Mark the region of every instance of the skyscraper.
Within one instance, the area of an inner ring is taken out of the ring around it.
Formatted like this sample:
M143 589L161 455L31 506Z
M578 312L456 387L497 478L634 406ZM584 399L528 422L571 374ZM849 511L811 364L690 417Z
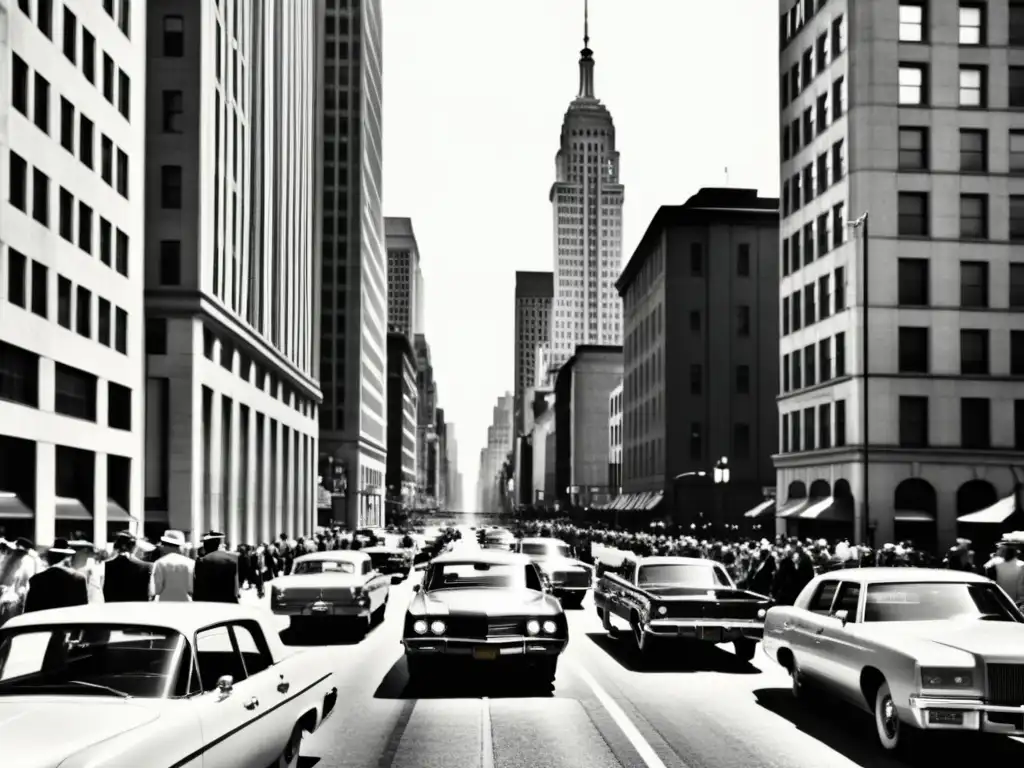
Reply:
M314 274L317 250L315 207L316 139L319 128L315 36L317 0L266 0L252 4L155 0L145 5L148 16L146 194L146 507L150 534L168 527L192 532L193 541L207 528L224 530L231 542L256 542L282 533L307 532L314 523L319 389L315 377Z
M354 527L382 524L386 461L386 398L387 268L382 204L382 21L380 0L326 0L324 20L324 122L322 191L323 221L321 327L321 383L325 397L320 422L321 459L345 479L340 484L345 495L335 495L335 517Z
M619 182L619 154L615 148L615 130L610 111L595 97L593 52L589 47L589 32L587 12L585 5L584 44L579 63L579 91L566 112L561 131L560 148L556 156L556 179L550 192L555 227L554 252L554 294L550 332L553 363L560 365L570 358L578 345L620 345L622 335L621 303L614 285L621 268L623 187Z
M387 280L388 330L404 334L412 344L416 334L423 332L419 310L422 302L422 278L419 253L411 219L387 217L385 221L387 260Z
M515 417L515 428L517 432L523 432L525 421L524 397L527 389L535 385L536 377L537 347L549 343L551 311L553 288L553 275L549 272L516 272L514 337Z
M430 447L437 438L435 430L436 422L437 394L429 344L423 334L416 334L414 341L414 350L416 358L418 399L417 438L417 492L420 497L419 505L431 506L436 500L430 491L432 471L431 458L435 455Z

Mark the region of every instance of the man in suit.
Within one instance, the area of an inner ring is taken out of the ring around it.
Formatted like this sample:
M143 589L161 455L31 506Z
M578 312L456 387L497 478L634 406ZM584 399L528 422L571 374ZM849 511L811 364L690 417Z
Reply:
M125 531L117 534L114 543L115 556L106 562L103 592L105 602L139 602L148 601L151 596L152 565L132 555L136 545L136 538L129 532Z
M194 588L194 561L182 554L186 542L184 532L176 530L166 530L160 541L162 554L153 567L153 590L154 598L159 601L191 601Z
M71 568L71 559L75 554L75 550L70 547L66 539L57 538L45 555L50 567L30 578L24 612L30 612L89 604L88 584L85 576Z
M223 547L225 536L222 532L212 531L203 536L203 551L195 565L195 587L192 599L199 601L234 603L239 603L239 567L237 555L227 551Z

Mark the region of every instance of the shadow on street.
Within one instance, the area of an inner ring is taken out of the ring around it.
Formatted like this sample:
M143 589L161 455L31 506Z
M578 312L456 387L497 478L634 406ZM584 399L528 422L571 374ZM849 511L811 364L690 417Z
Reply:
M375 691L374 698L398 700L405 699L506 698L549 698L553 696L553 687L548 683L537 684L522 669L512 668L489 670L480 666L464 666L440 667L435 675L413 682L409 677L406 661L404 655L396 660Z
M711 672L739 675L761 674L761 670L714 645L699 642L687 643L668 643L650 650L641 657L633 645L630 637L622 633L614 638L603 632L591 632L586 635L593 643L625 668L633 672L644 673L655 673L676 672L680 673Z
M933 768L940 765L1020 765L1024 758L1024 745L1014 739L989 735L915 732L905 751L898 755L887 754L877 743L871 716L845 704L826 699L812 706L795 700L789 688L766 688L753 691L759 705L789 722L801 731L865 768Z
M281 631L279 635L284 644L290 646L338 646L355 645L361 642L377 630L376 626L370 628L369 632L364 632L356 622L343 620L333 621L325 620L323 626L298 632L289 627Z

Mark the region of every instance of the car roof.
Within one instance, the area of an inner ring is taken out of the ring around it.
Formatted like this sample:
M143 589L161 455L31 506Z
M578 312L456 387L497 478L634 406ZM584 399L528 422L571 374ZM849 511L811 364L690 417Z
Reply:
M984 583L989 582L988 578L975 573L945 569L908 567L867 567L836 570L819 575L818 580L855 581L868 584L891 583L935 582L948 583Z
M320 561L324 560L329 561L356 563L367 561L370 557L361 550L330 550L327 551L311 553L303 555L295 559L295 562Z
M528 564L532 562L527 555L500 550L468 549L449 552L440 555L432 560L432 564L463 563L483 563L495 565L508 564L512 565L523 564Z
M369 554L370 553L382 553L400 551L403 549L395 544L386 544L384 545L379 545L371 547L365 547L357 551Z
M267 611L248 606L216 602L169 602L127 602L99 603L27 613L12 618L4 625L4 629L18 629L40 625L89 624L113 624L160 627L178 631L188 636L208 626L230 621L251 620L261 622L267 618Z
M556 544L567 547L570 546L559 539L544 537L532 537L528 538L520 539L520 544Z

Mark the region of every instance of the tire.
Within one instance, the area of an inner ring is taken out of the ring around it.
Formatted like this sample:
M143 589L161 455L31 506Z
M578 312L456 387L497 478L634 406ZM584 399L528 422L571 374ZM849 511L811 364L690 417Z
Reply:
M642 657L649 652L651 644L650 640L647 635L643 632L638 620L639 617L634 614L630 619L631 637L633 645L633 649L637 655Z
M281 754L273 764L272 768L297 768L300 758L300 750L303 733L301 725L297 723L294 727L292 733Z
M755 641L744 638L733 642L736 657L743 662L751 662L755 656L757 645Z
M572 593L567 593L561 600L563 607L573 609L577 609L581 608L585 597L585 592L574 592Z
M876 692L873 710L876 734L879 743L883 750L890 752L902 751L906 746L912 735L912 727L901 721L896 711L891 692L887 682L883 681Z

